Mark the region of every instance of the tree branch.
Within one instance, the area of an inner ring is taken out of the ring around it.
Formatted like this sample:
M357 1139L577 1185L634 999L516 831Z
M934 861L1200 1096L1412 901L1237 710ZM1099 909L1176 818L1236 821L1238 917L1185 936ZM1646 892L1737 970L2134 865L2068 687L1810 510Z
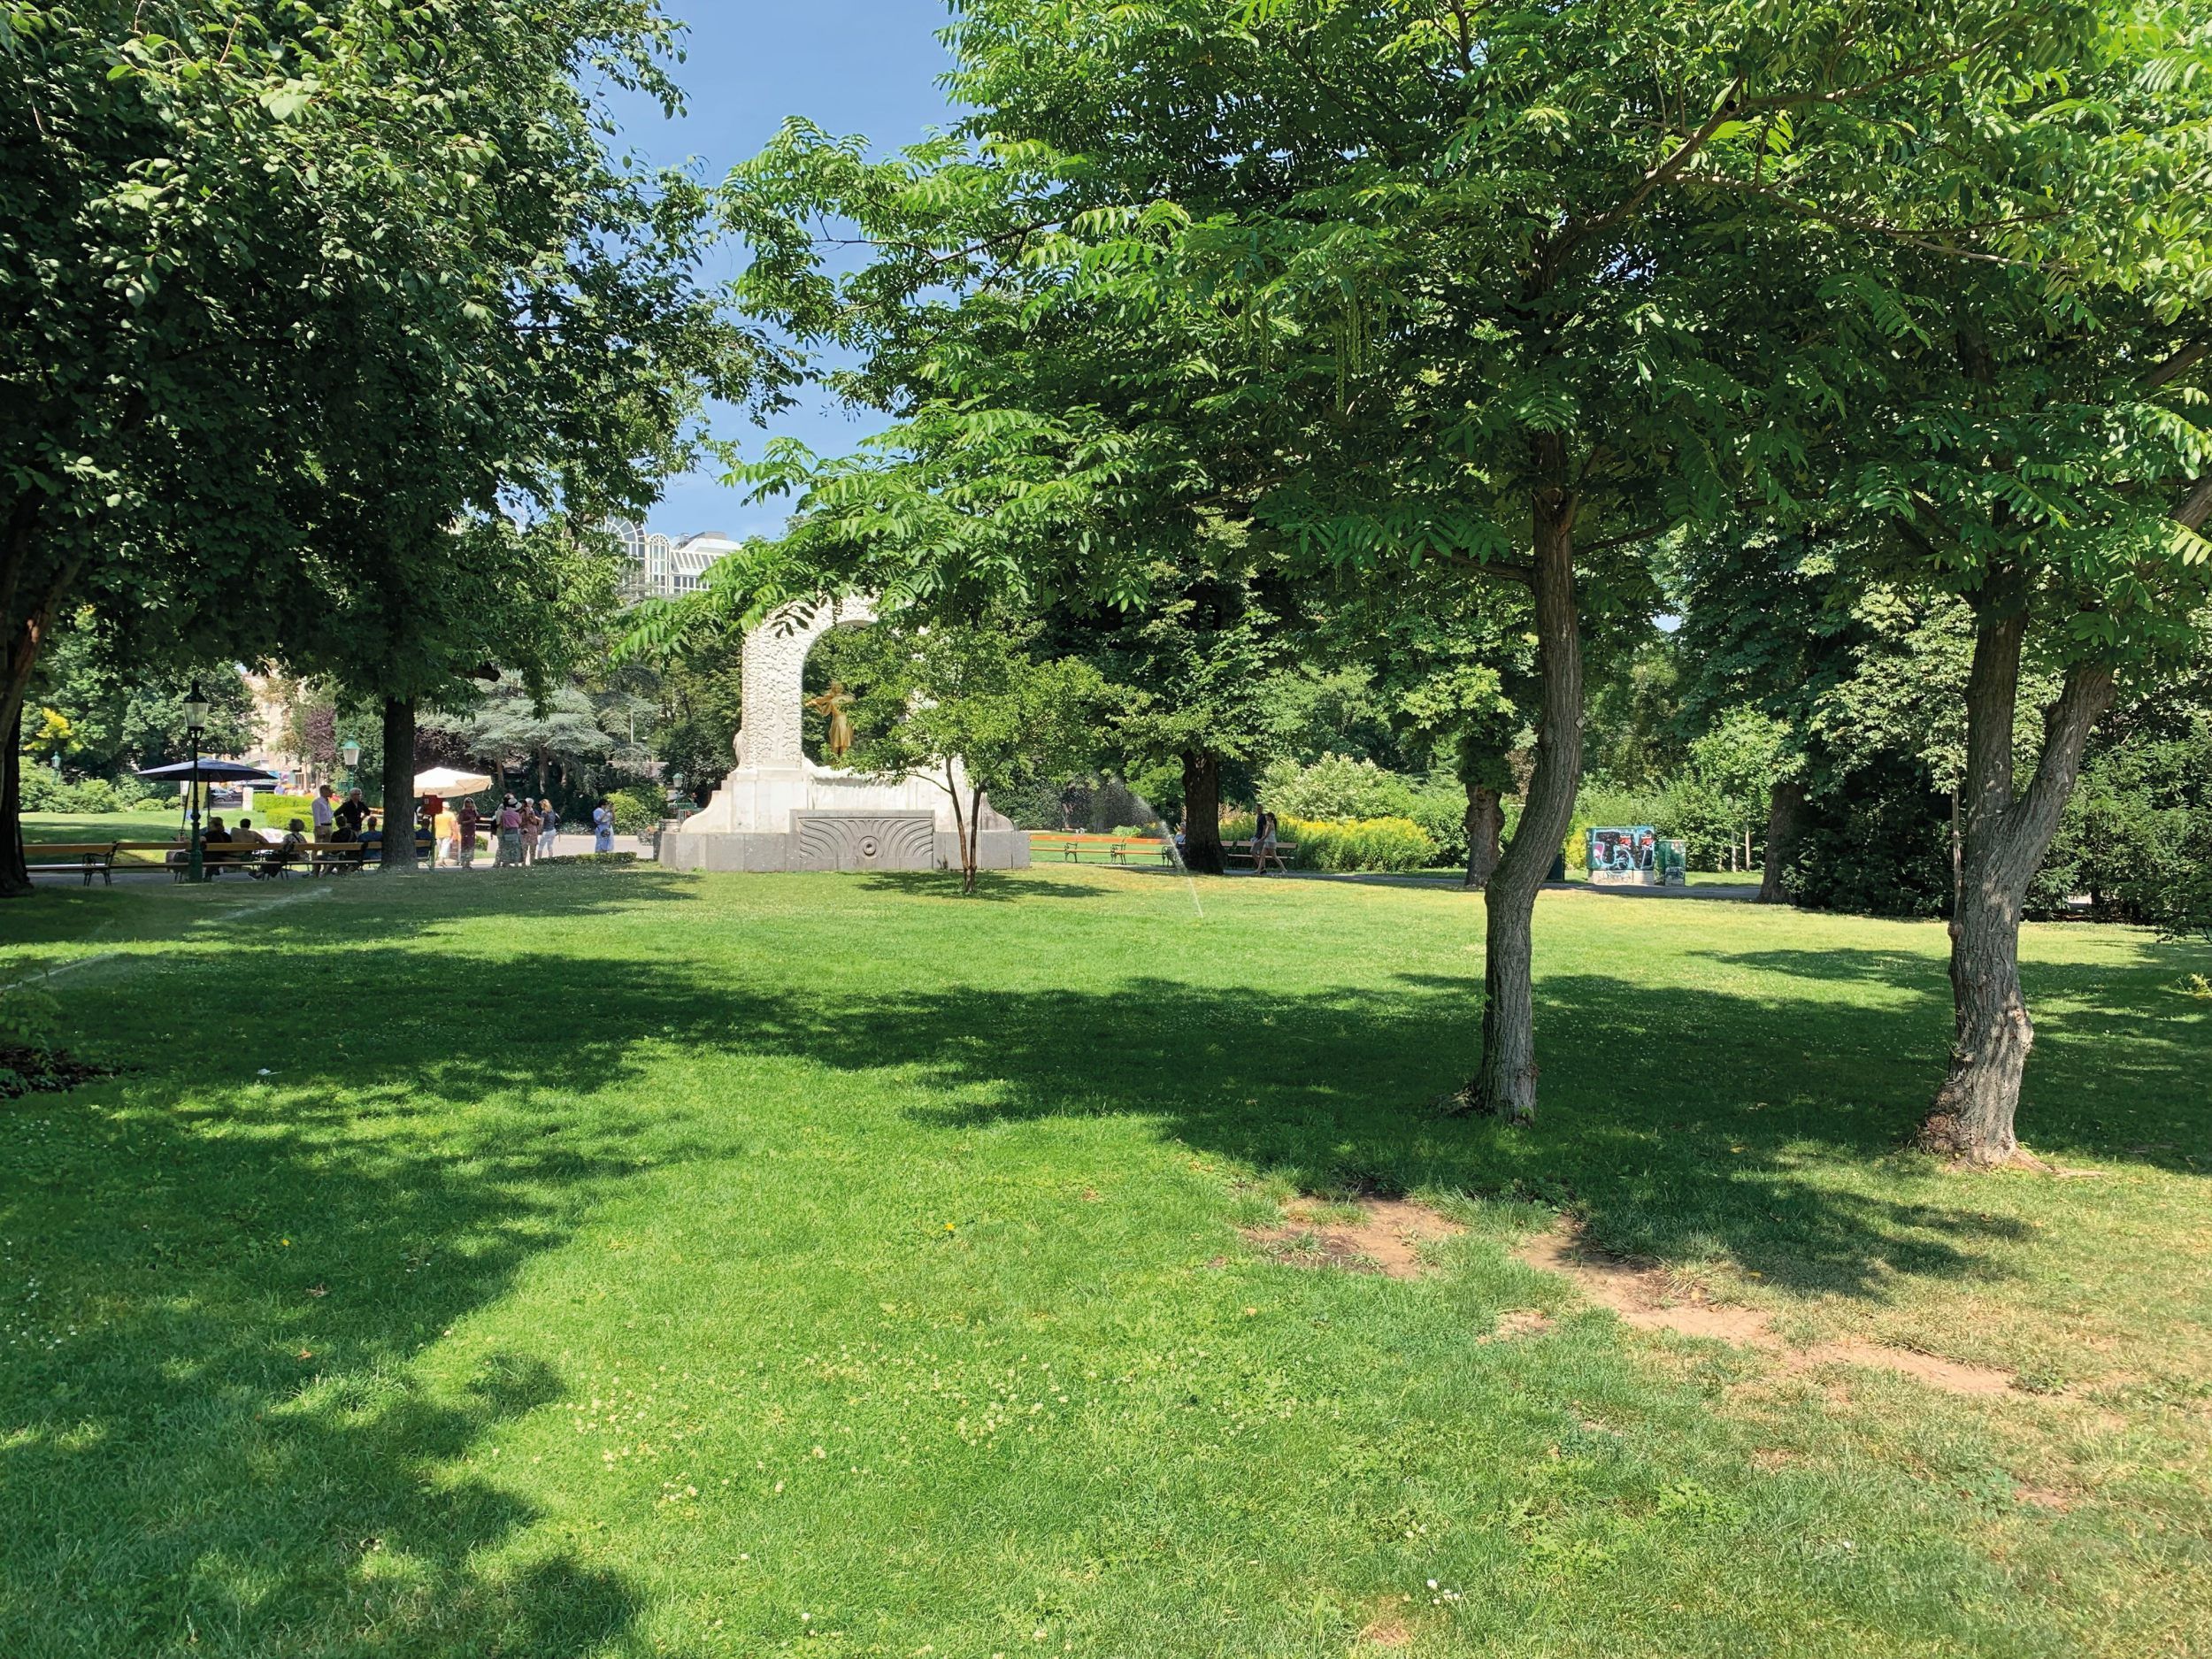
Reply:
M2116 688L2116 671L2108 662L2079 663L2069 671L2062 691L2045 714L2045 735L2034 778L2008 816L2029 835L2039 860L2054 833L2077 777L2090 730L2110 705Z
M2198 480L2188 495L2170 514L2172 518L2193 531L2202 533L2208 515L2212 517L2212 473Z
M2203 361L2212 350L2212 336L2200 335L2180 348L2150 371L2143 380L2144 390L2156 390L2172 382Z

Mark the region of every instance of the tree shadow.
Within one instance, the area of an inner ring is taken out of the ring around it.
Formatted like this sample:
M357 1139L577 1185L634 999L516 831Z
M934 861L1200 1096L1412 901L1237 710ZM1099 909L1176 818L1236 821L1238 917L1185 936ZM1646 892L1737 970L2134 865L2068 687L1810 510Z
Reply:
M174 1064L83 1095L14 1102L0 1168L0 1271L19 1294L0 1316L0 1394L10 1402L0 1476L0 1650L13 1655L174 1652L526 1654L557 1659L596 1652L634 1623L641 1601L620 1576L556 1548L526 1548L488 1564L539 1518L529 1503L479 1471L499 1429L564 1393L561 1377L541 1355L490 1353L461 1386L439 1387L413 1362L460 1317L503 1294L525 1261L565 1239L591 1198L639 1167L631 1125L556 1119L536 1138L446 1126L436 1139L410 1134L402 1080L321 1078L303 1092L241 1085L218 1108L191 1103L195 1069ZM175 1014L184 1022L204 1013L211 974L188 974ZM243 1010L248 1027L279 1016L258 1003Z
M0 1303L0 1395L11 1402L0 1471L0 1651L25 1654L169 1650L586 1654L634 1627L641 1594L621 1578L539 1541L533 1509L478 1462L487 1439L563 1392L547 1356L514 1350L482 1356L465 1387L426 1382L417 1356L636 1174L664 1162L729 1155L712 1102L671 1102L650 1087L669 1050L794 1058L856 1076L875 1075L924 1131L1127 1115L1159 1136L1319 1192L1436 1187L1569 1203L1608 1246L1678 1262L1726 1254L1784 1289L1879 1299L1896 1275L1998 1276L2019 1224L1954 1202L1898 1148L1939 1073L1949 1019L1938 964L1895 953L1764 953L1776 993L1752 995L1584 973L1539 979L1546 1118L1530 1133L1421 1109L1461 1081L1479 1036L1479 979L1407 972L1378 987L1279 990L1134 976L1108 987L763 986L680 955L661 959L541 946L526 924L684 895L688 877L549 871L376 912L377 943L354 941L343 906L289 906L164 964L159 979L81 979L71 1006L106 1054L144 1069L74 1095L14 1102L0 1145L0 1287L40 1279L36 1302ZM2039 1147L2181 1167L2200 1137L2207 1025L2090 1010L2097 972L2055 974L2028 1107ZM448 949L427 931L480 910L520 919L521 930ZM1847 1002L1826 987L1855 979L1911 994ZM2128 995L2168 965L2147 952Z
M863 890L903 896L999 902L1025 902L1035 900L1093 901L1110 896L1116 891L1111 886L1091 880L1061 878L1048 883L1025 882L1009 879L1002 872L979 872L976 890L972 894L963 893L960 874L956 871L868 872L862 881Z

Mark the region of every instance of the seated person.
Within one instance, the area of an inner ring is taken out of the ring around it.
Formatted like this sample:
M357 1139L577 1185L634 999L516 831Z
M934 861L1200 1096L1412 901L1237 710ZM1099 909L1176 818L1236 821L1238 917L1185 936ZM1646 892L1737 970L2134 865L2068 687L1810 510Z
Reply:
M233 842L239 845L257 848L266 844L264 838L259 833L253 830L250 818L242 817L229 838Z
M296 818L290 820L287 832L273 849L272 855L256 873L265 879L281 875L289 862L307 860L309 846L303 820Z

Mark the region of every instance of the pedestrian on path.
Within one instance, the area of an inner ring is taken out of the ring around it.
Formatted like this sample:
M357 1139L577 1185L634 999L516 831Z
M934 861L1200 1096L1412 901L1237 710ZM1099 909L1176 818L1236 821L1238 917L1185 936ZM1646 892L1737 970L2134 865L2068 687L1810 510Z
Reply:
M613 852L613 817L610 803L603 796L594 808L591 817L594 831L594 854L605 854Z
M516 797L511 793L504 796L495 818L497 842L495 867L513 867L521 863L521 811Z
M464 869L472 869L478 848L478 836L482 816L473 799L465 799L456 817L459 841L459 866Z
M458 817L451 808L442 805L434 817L433 826L434 840L433 867L454 864L457 859Z
M534 865L539 851L539 838L542 822L533 802L526 796L519 804L520 819L519 824L521 860L525 866Z
M1265 875L1271 858L1279 871L1287 874L1286 866L1280 853L1279 844L1279 828L1277 816L1271 810L1262 809L1256 820L1253 835L1256 873Z
M537 852L540 858L550 857L555 852L559 820L549 799L541 799L538 804L540 822L539 840Z

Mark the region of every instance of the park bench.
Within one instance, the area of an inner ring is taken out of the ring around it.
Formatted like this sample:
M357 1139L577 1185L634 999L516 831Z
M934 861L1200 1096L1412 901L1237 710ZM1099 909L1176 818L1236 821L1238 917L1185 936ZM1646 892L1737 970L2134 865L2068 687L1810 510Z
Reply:
M107 885L112 885L112 866L117 844L111 842L94 843L25 843L24 849L27 865L33 872L81 873L84 886L90 886L96 872Z
M210 841L203 849L203 871L211 878L227 872L275 879L302 869L311 874L334 874L365 868L369 860L361 843L350 841L312 841L286 856L276 842L266 842L257 848L249 843ZM154 842L118 842L111 847L111 861L125 868L166 868L176 880L184 881L190 872L187 845L181 841ZM418 837L418 856L427 859L432 851L432 841Z
M1126 865L1132 848L1160 846L1163 862L1172 864L1173 860L1164 842L1156 842L1150 837L1117 836L1081 833L1033 833L1031 841L1033 856L1057 849L1064 862L1084 863L1086 855L1102 852L1108 863Z

